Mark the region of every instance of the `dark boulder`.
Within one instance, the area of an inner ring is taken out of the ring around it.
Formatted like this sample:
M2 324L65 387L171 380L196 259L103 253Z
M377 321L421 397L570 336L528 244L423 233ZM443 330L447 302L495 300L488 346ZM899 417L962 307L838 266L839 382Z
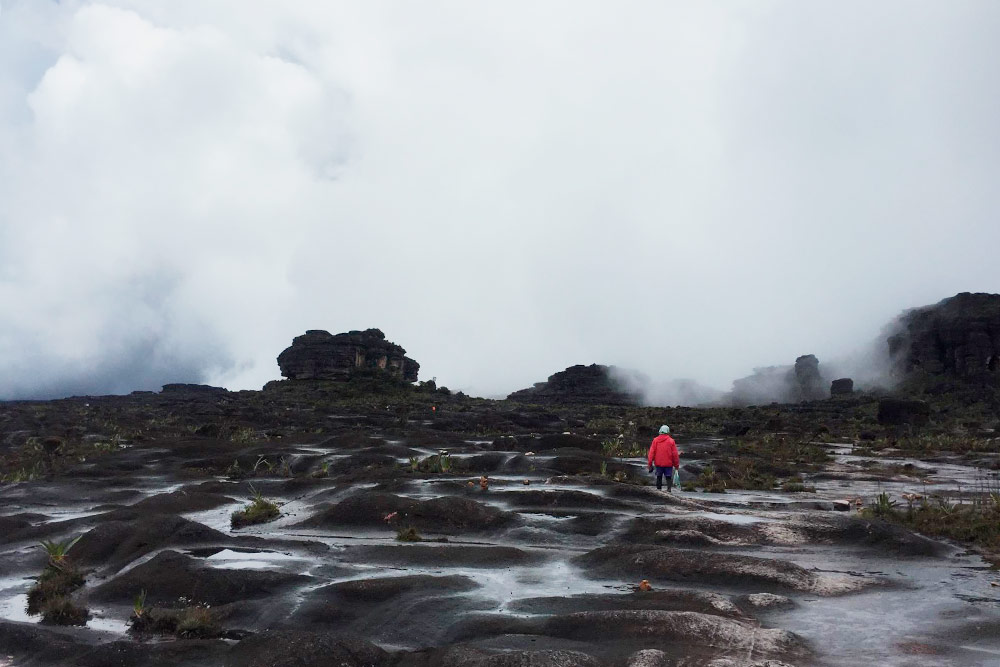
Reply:
M381 371L391 377L408 382L418 381L419 363L405 356L405 348L386 340L384 335L379 329L369 329L364 331L352 331L335 335L323 330L311 330L293 339L292 345L278 355L278 364L284 377L294 380L346 380L361 372Z
M889 353L897 371L904 376L920 371L932 376L948 376L966 379L987 379L994 382L1000 381L1000 294L960 293L937 304L908 311L898 319L896 333L888 339Z
M830 392L831 396L845 395L849 395L853 393L853 380L850 378L841 378L832 381L830 388Z
M232 498L219 494L185 490L181 489L170 493L159 494L148 497L130 506L130 510L139 511L150 514L177 514L214 509L221 506L236 502Z
M826 397L823 380L819 368L819 361L815 355L810 354L798 357L795 361L794 368L794 376L798 389L798 393L801 400L819 400Z
M928 423L930 415L930 407L925 401L894 398L883 398L879 400L877 419L880 424L896 426L905 425L921 426Z
M598 548L574 559L582 566L597 573L627 580L645 577L676 581L689 581L717 585L721 583L758 587L769 586L806 592L822 592L826 587L814 573L789 561L723 553L671 548L645 544L621 544Z
M205 525L176 516L166 515L153 515L146 517L107 521L97 526L82 536L78 543L73 546L72 556L75 561L83 565L97 565L119 568L139 557L164 547L189 546L211 544L224 544L232 541L228 536Z
M310 578L300 575L270 571L216 568L205 565L199 560L174 551L163 551L148 561L129 570L94 589L91 595L94 600L123 603L131 602L138 591L146 590L150 604L171 605L182 597L200 603L211 605L221 605L248 599L263 598L295 585L307 582Z

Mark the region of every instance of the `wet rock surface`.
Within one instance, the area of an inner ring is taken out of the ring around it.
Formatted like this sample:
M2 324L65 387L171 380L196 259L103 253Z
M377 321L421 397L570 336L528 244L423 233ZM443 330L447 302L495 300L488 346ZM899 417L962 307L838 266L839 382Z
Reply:
M387 493L364 492L349 497L299 524L304 527L315 528L357 525L362 526L385 526L392 523L442 533L481 531L508 525L516 520L516 515L470 499L461 497L443 497L424 500L415 500Z
M1000 653L997 575L969 550L858 512L884 490L899 512L910 506L902 495L941 493L952 502L999 458L983 443L967 454L936 451L912 460L903 453L882 456L875 446L894 451L896 427L878 425L878 398L855 394L783 407L656 411L552 402L541 407L447 396L435 388L383 388L373 397L348 381L274 383L261 393L178 388L159 394L0 406L5 472L22 468L38 444L39 468L0 486L0 655L18 665L309 665L613 667L879 664L905 666L988 664ZM70 630L43 626L24 612L26 596L47 558L36 542L78 538L67 553L86 579L73 598L92 613L87 626ZM226 639L139 637L126 631L136 597L144 590L147 604L176 614L203 605ZM663 421L675 428L682 455L682 482L699 488L659 492L649 486L643 451ZM229 516L258 497L276 504L278 517L233 531ZM700 491L713 474L724 481L721 494ZM61 448L47 454L40 442L53 434ZM103 425L111 423L125 435L114 441Z

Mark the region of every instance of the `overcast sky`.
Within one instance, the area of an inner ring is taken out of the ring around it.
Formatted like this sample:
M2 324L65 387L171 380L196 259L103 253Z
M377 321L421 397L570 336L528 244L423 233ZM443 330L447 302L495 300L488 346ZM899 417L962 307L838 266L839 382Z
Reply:
M197 381L249 389L279 377L275 356L304 330L380 327L422 364L421 376L478 395L506 394L574 363L607 363L636 368L657 379L692 378L722 389L757 366L788 363L808 352L829 360L866 344L902 309L938 301L959 291L1000 291L1000 3L959 1L493 2L355 2L243 0L0 0L0 399L154 389L170 381Z

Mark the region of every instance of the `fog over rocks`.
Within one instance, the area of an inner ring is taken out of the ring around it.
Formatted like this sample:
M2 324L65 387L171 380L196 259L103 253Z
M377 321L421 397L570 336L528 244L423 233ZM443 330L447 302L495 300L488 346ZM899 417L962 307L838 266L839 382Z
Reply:
M806 352L827 363L846 357L898 311L965 290L1000 291L995 264L999 127L997 123L1000 10L994 3L897 2L864 7L802 3L629 3L613 13L596 1L515 6L295 3L3 0L0 11L0 341L0 399L154 390L169 382L208 383L234 389L258 388L280 376L273 355L308 328L343 332L377 323L422 361L425 376L474 395L502 396L574 364L600 363L640 370L656 383L687 377L720 391L755 367L787 364ZM701 401L701 389L684 384L655 402Z

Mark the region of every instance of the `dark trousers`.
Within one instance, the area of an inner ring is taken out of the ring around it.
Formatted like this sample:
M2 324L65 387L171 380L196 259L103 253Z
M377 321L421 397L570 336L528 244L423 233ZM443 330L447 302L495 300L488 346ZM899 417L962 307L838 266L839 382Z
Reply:
M668 492L672 490L673 480L673 466L655 466L656 486L658 490L662 490L662 479L666 475Z

